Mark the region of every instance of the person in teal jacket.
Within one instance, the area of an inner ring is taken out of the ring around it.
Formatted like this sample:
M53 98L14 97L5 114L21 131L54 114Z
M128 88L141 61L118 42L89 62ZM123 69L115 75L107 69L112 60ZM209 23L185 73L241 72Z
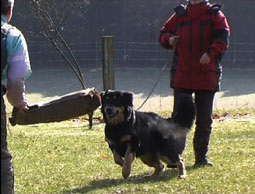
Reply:
M29 109L28 104L25 97L25 81L31 74L31 70L28 51L27 44L23 35L18 29L11 25L9 23L11 19L14 4L14 0L1 0L1 189L1 194L14 194L14 174L12 160L12 155L8 149L7 141L6 110L5 104L3 96L6 94L7 99L12 106L18 108L19 110L26 111ZM3 80L7 80L6 85L2 83ZM2 38L4 36L6 38Z

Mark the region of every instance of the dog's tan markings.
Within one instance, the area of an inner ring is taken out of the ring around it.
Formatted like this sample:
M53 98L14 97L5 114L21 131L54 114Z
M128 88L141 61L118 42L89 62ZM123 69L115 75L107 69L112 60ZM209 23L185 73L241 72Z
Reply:
M116 125L117 125L122 122L124 121L124 107L116 107L115 109L116 113L118 110L118 114L114 117L112 118L108 118L108 120L109 124Z
M153 163L154 171L152 175L147 176L147 178L152 178L157 177L163 172L164 166L160 161L156 161L158 162Z
M113 155L115 163L121 166L123 166L124 161L120 155L114 150L113 151Z
M149 154L146 154L139 158L143 161L142 162L151 167L154 167L154 171L153 174L146 176L144 177L147 178L152 178L156 177L160 175L164 168L164 165L162 164L157 156Z
M124 161L122 170L122 174L125 179L129 177L131 173L132 169L132 164L135 158L135 153L131 152L131 145L128 145L127 150L126 152Z
M111 145L115 143L114 142L105 137L105 141L109 144Z
M182 159L180 157L180 161L176 162L175 163L171 161L168 157L164 156L160 156L160 159L165 162L169 165L176 165L179 171L179 178L183 179L186 178L187 174L186 176L186 171L184 163Z
M183 161L181 160L178 162L176 162L176 165L179 170L179 178L182 179L186 178L187 177L186 172L185 166Z
M120 139L120 143L130 142L132 137L130 136L132 135L126 135Z

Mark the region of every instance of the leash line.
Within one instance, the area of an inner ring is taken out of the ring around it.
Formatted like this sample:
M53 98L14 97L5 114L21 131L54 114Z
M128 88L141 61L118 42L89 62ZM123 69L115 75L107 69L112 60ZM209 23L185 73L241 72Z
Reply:
M147 97L143 102L136 110L139 111L137 110L141 109L151 96L154 90L158 84L166 68L170 58L170 55L168 55L168 57L164 65L158 78L152 88L150 92ZM175 49L172 51L174 54Z

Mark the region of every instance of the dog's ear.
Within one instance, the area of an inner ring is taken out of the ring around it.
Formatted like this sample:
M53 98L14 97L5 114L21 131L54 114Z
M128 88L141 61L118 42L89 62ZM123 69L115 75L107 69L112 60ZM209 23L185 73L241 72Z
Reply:
M114 92L114 90L108 89L105 93L107 94L113 92Z
M129 92L125 92L122 94L123 98L122 97L124 104L126 104L128 106L134 107L133 106L133 93Z

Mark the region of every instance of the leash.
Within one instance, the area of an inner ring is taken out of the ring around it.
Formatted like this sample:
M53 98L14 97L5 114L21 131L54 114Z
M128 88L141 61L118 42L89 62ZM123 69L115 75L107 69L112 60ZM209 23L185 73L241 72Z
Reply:
M152 94L154 90L158 84L166 68L170 58L170 55L172 59L174 56L174 52L175 54L176 47L178 40L179 39L175 39L174 42L174 46L172 51L171 54L169 54L167 59L164 65L158 78L151 90L147 97L144 101L137 109L137 111L143 107L144 105L148 100Z
M146 99L144 101L136 110L139 111L137 110L141 109L151 96L154 90L158 84L168 64L170 57L171 56L173 56L173 53L172 55L168 55L168 57L162 69L158 78L152 88ZM171 52L174 53L175 49Z

